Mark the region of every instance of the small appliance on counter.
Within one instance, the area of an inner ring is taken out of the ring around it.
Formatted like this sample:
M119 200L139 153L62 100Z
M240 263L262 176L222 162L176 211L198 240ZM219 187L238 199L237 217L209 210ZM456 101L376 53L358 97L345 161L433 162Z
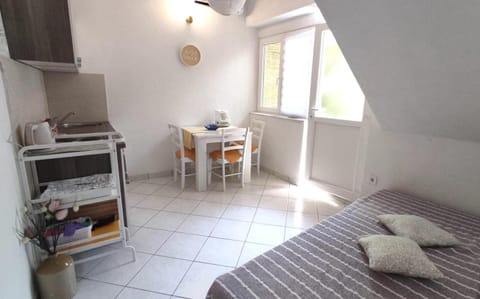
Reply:
M216 110L215 113L215 124L219 127L226 127L230 126L230 117L227 111L223 110Z
M47 121L43 122L35 123L27 123L25 126L25 144L28 145L55 144L55 139L52 133L51 127Z

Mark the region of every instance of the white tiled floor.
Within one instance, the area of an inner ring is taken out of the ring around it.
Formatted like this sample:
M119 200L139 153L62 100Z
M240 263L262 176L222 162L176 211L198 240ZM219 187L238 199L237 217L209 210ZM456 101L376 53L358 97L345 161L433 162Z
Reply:
M221 184L214 182L209 188L209 192L196 192L193 188L193 178L187 179L187 187L183 192L171 178L165 177L130 183L128 187L127 206L130 228L130 243L137 248L137 261L133 263L129 251L122 251L111 256L79 266L79 290L75 298L159 298L204 298L211 284L216 277L237 267L308 228L324 218L341 210L344 206L341 202L323 192L305 191L278 178L261 172L252 176L252 182L241 189L236 179L227 183L227 192L221 192Z

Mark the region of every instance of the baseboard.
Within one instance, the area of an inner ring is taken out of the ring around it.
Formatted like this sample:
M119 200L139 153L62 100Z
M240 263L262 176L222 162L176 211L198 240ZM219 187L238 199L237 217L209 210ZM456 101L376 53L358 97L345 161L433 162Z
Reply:
M330 193L347 201L351 202L357 199L360 196L356 192L340 187L323 182L313 180L309 180L309 182Z
M261 170L267 173L275 176L292 184L297 185L298 185L298 178L293 179L283 174L266 167L262 166L261 165ZM252 168L252 173L253 175L254 171Z
M130 176L130 181L141 181L150 179L155 178L171 176L173 175L173 172L171 170L167 170L165 171L154 173L140 174L138 175Z

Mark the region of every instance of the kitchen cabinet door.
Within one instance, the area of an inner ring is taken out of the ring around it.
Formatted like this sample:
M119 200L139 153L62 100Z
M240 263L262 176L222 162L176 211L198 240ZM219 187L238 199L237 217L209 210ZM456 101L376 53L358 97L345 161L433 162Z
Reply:
M32 61L48 63L48 62L74 65L75 61L68 4L68 0L0 0L0 8L2 16L10 54L11 58L17 60L22 61L28 64Z

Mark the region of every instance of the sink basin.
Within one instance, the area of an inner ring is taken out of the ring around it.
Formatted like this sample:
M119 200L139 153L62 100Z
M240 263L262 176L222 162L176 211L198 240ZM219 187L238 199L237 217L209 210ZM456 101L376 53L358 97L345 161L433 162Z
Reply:
M60 128L68 129L71 128L79 128L90 127L94 127L105 126L106 123L104 122L80 122L76 123L64 123L59 125Z
M105 136L85 137L76 137L72 138L65 136L61 136L55 140L58 140L56 141L61 143L70 142L79 142L92 141L105 140L109 138Z
M58 133L55 137L57 141L62 142L91 141L104 139L108 139L112 136L120 135L118 134L108 121L97 121L95 122L77 122L65 123L58 125Z

